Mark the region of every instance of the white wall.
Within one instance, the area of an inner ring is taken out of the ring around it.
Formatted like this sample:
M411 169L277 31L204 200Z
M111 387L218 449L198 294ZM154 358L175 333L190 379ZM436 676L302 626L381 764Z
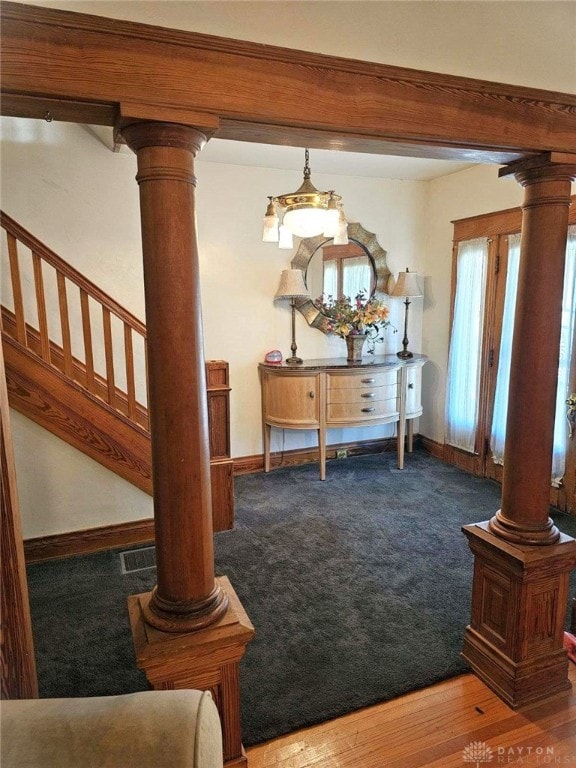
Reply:
M230 363L232 456L237 457L261 454L260 395L257 366L269 349L278 348L287 356L290 351L290 308L273 302L281 271L289 266L294 253L261 241L261 223L268 196L299 187L301 172L197 162L197 200L205 353L206 359L224 359ZM135 156L113 153L82 126L2 118L2 206L5 211L137 316L144 319L138 194ZM86 477L105 472L90 459L75 457L71 467L68 450L57 440L14 418L24 531L27 537L85 528L111 522L109 500L91 493L92 514L86 510L79 514L74 501L87 485ZM388 180L314 174L312 179L318 188L334 188L343 196L349 221L357 220L378 236L393 274L407 267L422 273L425 259L425 227L428 182ZM344 356L344 342L309 327L299 314L296 327L299 354L306 358ZM149 500L114 481L119 522L150 516ZM274 432L272 450L317 445L315 432ZM393 434L392 426L368 429L329 431L330 443ZM392 318L400 333L388 332L387 344L378 351L395 352L401 345L403 301L390 298ZM411 309L410 339L413 350L420 350L421 300L416 298ZM46 472L29 472L29 458L41 451ZM4 276L7 268L2 264L3 302L10 292ZM49 492L43 493L47 476L50 480ZM40 513L37 500L43 500L44 508Z
M153 517L153 503L151 497L12 409L10 413L20 508L25 539L149 518Z

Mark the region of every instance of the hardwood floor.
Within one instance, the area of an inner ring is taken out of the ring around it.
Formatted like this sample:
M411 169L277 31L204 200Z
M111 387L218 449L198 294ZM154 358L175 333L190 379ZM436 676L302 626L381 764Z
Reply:
M574 687L571 691L555 696L546 702L530 706L520 712L510 709L474 675L467 674L383 704L370 707L323 724L299 731L247 750L249 768L462 768L468 765L480 768L484 765L518 765L529 766L562 765L576 766L576 665L570 663L570 678Z

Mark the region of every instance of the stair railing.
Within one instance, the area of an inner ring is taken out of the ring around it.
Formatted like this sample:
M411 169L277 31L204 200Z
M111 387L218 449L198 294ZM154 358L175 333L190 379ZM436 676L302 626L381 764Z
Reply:
M149 429L147 408L148 396L145 325L6 214L0 211L0 224L5 236L2 240L2 331L21 347L64 375L116 411L144 428ZM10 291L3 276L7 270L10 277ZM31 289L23 292L23 284ZM32 294L35 301L27 299Z

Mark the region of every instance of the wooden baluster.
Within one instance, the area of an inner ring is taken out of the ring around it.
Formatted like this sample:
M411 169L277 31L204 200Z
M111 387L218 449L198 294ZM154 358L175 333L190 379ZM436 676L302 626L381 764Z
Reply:
M133 346L132 341L132 328L128 323L124 322L124 341L125 351L126 373L127 388L128 410L128 416L135 421L137 416L136 405L135 387L134 366Z
M106 373L108 396L108 402L112 407L116 407L116 398L114 372L113 349L111 325L111 315L110 311L107 307L102 306L104 338L106 369Z
M57 278L58 296L60 316L64 365L64 373L70 378L74 378L73 373L70 326L65 277L60 271L56 272Z
M94 370L92 341L91 326L89 306L89 299L88 294L84 290L80 288L81 311L82 321L85 356L86 378L86 384L87 388L91 393L95 394Z
M49 341L45 300L41 257L33 251L32 256L38 319L40 338L40 350L42 359L46 362L50 364L50 341Z
M145 368L145 376L146 396L147 418L147 422L146 427L150 432L150 402L149 391L148 356L147 337L143 336L144 344Z
M16 323L17 339L22 345L27 346L26 335L26 328L24 308L22 294L18 255L18 246L16 238L11 234L7 232L7 238L11 280Z

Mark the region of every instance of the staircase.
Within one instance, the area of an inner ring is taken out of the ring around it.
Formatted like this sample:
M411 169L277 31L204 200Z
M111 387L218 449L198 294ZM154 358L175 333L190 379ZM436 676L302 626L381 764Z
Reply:
M147 405L148 397L146 370L146 326L3 212L0 223L10 279L12 304L1 308L2 336L8 393L10 406L152 496L151 445ZM206 370L214 531L226 530L233 526L233 463L230 456L228 364L224 361L206 361Z

